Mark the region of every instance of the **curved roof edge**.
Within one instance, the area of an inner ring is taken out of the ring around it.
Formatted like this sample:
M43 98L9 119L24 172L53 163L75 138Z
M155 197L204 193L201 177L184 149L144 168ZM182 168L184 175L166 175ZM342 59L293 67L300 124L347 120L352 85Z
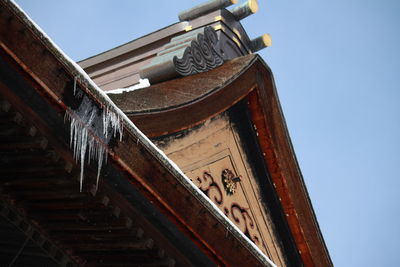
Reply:
M77 81L82 89L92 101L102 108L106 108L120 116L124 129L124 139L112 149L108 150L110 161L117 166L127 175L131 186L138 186L145 196L151 199L170 218L185 232L189 233L193 241L199 244L201 248L207 255L211 255L218 263L227 265L251 263L255 265L275 266L265 254L252 242L187 178L179 168L160 151L87 75L78 65L67 56L53 42L22 10L16 3L10 0L0 1L0 8L8 10L7 15L12 18L15 27L23 30L15 31L12 40L5 31L0 31L0 49L6 54L38 85L35 89L52 105L54 109L62 113L68 109L65 99L65 93L74 89L70 85ZM204 213L205 219L200 226L196 217L189 213L185 207L172 205L177 201L175 192L162 191L162 186L157 187L157 183L162 183L166 180L170 182L169 186L175 188L186 195L190 201ZM46 61L37 61L37 54L24 48L27 41L35 44L35 49L46 53ZM148 178L157 175L164 176L164 180ZM200 232L203 227L214 230L207 233ZM218 243L228 240L222 248ZM132 159L132 154L139 155L137 159ZM135 160L144 164L140 166ZM228 250L232 253L225 254Z
M144 89L118 95L109 96L121 109L147 136L154 137L173 133L190 128L207 120L228 109L241 100L246 98L253 122L256 126L258 135L258 141L265 156L265 164L271 172L271 176L292 234L302 258L306 266L333 266L332 262L317 221L295 154L283 114L271 70L261 57L255 54L245 56L228 61L216 69L203 73L159 83Z

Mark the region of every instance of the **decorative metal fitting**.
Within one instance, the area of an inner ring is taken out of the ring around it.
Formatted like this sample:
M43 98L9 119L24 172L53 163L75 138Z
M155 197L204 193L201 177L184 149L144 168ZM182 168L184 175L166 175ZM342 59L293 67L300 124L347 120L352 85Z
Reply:
M234 175L234 174L231 170L227 169L225 169L222 171L221 178L222 182L226 191L228 195L232 195L236 192L237 186L237 182L239 182L241 181L240 177Z

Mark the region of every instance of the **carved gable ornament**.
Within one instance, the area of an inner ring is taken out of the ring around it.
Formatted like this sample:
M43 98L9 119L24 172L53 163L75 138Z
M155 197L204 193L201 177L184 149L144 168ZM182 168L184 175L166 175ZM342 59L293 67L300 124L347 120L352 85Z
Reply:
M170 42L163 46L163 49L156 54L158 55L154 57L149 64L145 65L140 71L140 77L149 79L150 83L152 84L182 76L187 76L208 71L217 67L224 63L224 59L221 53L219 40L217 34L211 26L207 26L172 38Z
M184 137L168 139L168 144L158 143L163 149L169 158L176 162L187 176L221 211L231 221L266 255L282 266L284 255L279 243L279 237L272 223L272 218L268 208L263 203L259 185L251 167L251 163L242 147L242 140L236 130L232 125L228 116L222 115L197 129L191 131Z
M231 170L227 169L224 169L222 172L221 176L222 182L226 191L228 195L233 195L235 192L237 188L237 184L236 183L241 181L240 177L236 177Z
M192 40L190 46L185 48L183 55L180 59L176 56L174 56L173 61L175 66L175 70L182 76L187 76L206 71L213 69L223 64L224 61L222 56L218 50L218 37L215 31L209 26L204 28L204 34L200 33L197 36L197 40Z

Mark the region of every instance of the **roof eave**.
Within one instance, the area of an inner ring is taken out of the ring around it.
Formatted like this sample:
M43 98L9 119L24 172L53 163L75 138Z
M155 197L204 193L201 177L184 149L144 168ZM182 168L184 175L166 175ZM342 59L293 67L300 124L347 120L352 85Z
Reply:
M265 163L269 170L289 226L294 240L305 266L333 266L317 221L294 151L280 104L272 73L270 69L260 56L254 54L232 60L217 68L208 72L168 81L154 85L143 90L118 95L110 96L127 114L129 118L149 136L155 137L170 134L193 127L227 110L242 99L247 99L249 109L258 134L258 141L264 155ZM152 103L150 99L157 99L157 95L163 95L169 91L168 101L165 105L161 105L156 101ZM129 99L137 99L151 104L135 109ZM243 65L239 67L234 67L237 62ZM199 90L206 86L205 90Z
M73 91L74 79L96 105L107 108L119 115L122 119L125 133L122 142L117 144L113 149L108 151L112 164L118 166L133 186L138 189L148 198L184 232L208 255L219 264L233 265L234 264L275 266L233 223L228 220L198 188L159 150L154 145L127 117L123 112L114 105L107 95L102 92L79 66L65 55L29 18L14 2L8 0L0 2L2 10L0 23L4 26L0 32L0 46L3 53L7 54L36 85L35 89L60 113L64 113L69 107L64 95ZM191 203L193 207L189 212L186 205L182 205L181 198ZM197 219L200 213L204 218L201 222ZM201 229L214 229L205 232ZM164 179L154 179L162 176ZM177 192L181 194L177 199Z

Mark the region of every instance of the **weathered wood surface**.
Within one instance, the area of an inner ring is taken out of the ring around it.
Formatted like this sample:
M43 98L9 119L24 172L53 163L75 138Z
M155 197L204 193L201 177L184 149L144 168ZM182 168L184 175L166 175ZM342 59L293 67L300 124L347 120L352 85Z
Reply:
M182 130L189 129L209 119L226 110L242 99L246 99L258 135L257 139L265 156L265 163L270 173L278 195L281 200L282 208L303 261L306 266L332 266L329 254L323 240L292 146L278 98L271 71L258 55L249 55L225 63L224 65L209 72L153 85L145 90L117 95L111 97L129 117L132 121L148 135L154 137L178 132ZM138 103L139 99L144 102Z
M200 195L196 193L170 165L148 145L138 141L138 134L126 126L122 143L117 143L109 155L109 163L117 172L100 183L100 188L104 188L104 192L99 190L98 194L104 193L113 206L119 207L121 213L134 215L144 224L159 244L166 244L165 249L184 265L188 260L178 251L169 242L155 226L145 224L146 219L135 212L134 204L131 199L131 193L138 191L151 202L155 210L162 213L180 232L185 234L206 255L218 265L229 265L260 266L266 264L265 259L261 257L237 231L230 228L225 219L219 215L214 213L208 202ZM28 23L21 20L10 7L9 1L0 2L0 49L2 58L20 74L17 74L35 90L46 103L44 107L32 106L34 104L26 101L26 96L16 93L13 88L4 87L2 91L7 99L35 124L35 126L47 139L60 156L69 164L73 163L71 152L68 148L68 142L65 137L67 133L65 127L51 129L49 123L57 125L63 121L63 116L67 106L73 104L68 96L72 94L74 77L70 65L63 60L61 55ZM106 105L101 97L95 95L89 88L86 92L94 103L101 107ZM77 253L72 247L69 253L79 258L78 262L85 261L85 255ZM28 206L37 205L53 205L53 203L46 203L30 202ZM50 117L43 116L43 109L49 107ZM62 208L68 206L70 201L56 203ZM54 137L54 130L61 131ZM72 173L75 177L77 169L73 169ZM87 198L91 198L90 194L86 194ZM113 209L107 212L114 213ZM108 184L111 180L115 183ZM91 176L89 169L87 174Z
M257 148L247 143L249 139L241 135L237 127L237 123L245 123L242 118L237 118L237 114L230 110L193 129L186 131L182 135L178 134L157 139L156 143L185 173L198 188L207 195L224 214L278 266L286 266L289 262L293 264L294 260L289 256L291 252L282 245L285 241L280 233L289 229L283 225L285 221L278 221L271 212L272 209L281 210L263 196L263 194L273 195L273 185L269 185L270 191L262 190L259 177L264 182L269 174L257 175L253 169L263 169L253 163ZM246 104L241 102L238 112L246 113ZM251 133L252 125L244 130ZM248 155L246 151L251 151L253 155ZM298 257L296 262L300 262Z
M178 16L180 20L180 21L191 20L192 20L205 14L210 13L216 10L225 8L233 4L237 4L237 0L210 0L208 1L200 4L187 10L180 12Z
M226 62L223 66L217 68L211 72L203 73L154 85L144 90L140 90L116 95L110 94L110 97L147 136L157 136L169 134L195 126L216 115L226 110L245 97L255 87L255 82L250 81L255 74L255 68L247 70L248 66L254 61L254 55L249 56L236 59ZM234 79L238 74L242 75L240 79Z
M122 251L131 252L138 257L138 261L144 257L148 259L142 263L164 262L168 266L172 266L173 262L168 259L170 255L152 258L153 250L159 250L162 242L155 241L148 236L144 236L141 227L148 229L143 219L137 220L139 214L130 214L127 218L125 211L119 206L114 204L110 205L109 201L114 201L107 192L101 191L95 196L86 192L80 194L77 179L71 179L77 175L76 169L70 173L64 168L65 164L64 159L53 160L55 152L52 147L42 148L42 156L32 168L28 166L38 158L37 149L23 151L24 155L16 161L8 161L10 152L0 151L0 185L1 195L0 200L15 206L27 217L27 222L40 228L40 235L50 240L60 242L62 248L78 265L82 265L86 262L90 265L99 265L96 261L100 259L92 260L85 258L86 253L93 254L103 251L114 252L114 265L125 263L116 255ZM35 144L35 139L42 139L41 133L37 133L31 141ZM22 126L15 123L13 127L22 129ZM29 124L27 119L22 117L24 124ZM55 168L57 172L52 172L51 168ZM2 94L6 89L2 86ZM10 147L14 144L10 141ZM4 127L0 123L0 128ZM153 247L157 243L157 248ZM0 252L4 252L1 247ZM182 263L182 258L178 262Z
M219 40L217 47L218 51L223 51L223 55L224 60L230 59L247 54L251 51L250 46L250 40L246 32L239 21L227 10L221 9L188 22L180 22L154 32L110 50L99 54L84 60L79 63L96 83L104 90L108 91L113 89L129 87L139 82L139 69L148 68L159 52L162 53L163 47L169 43L174 37L178 37L209 25L217 32ZM162 66L168 66L168 63L173 64L173 62L166 62Z

